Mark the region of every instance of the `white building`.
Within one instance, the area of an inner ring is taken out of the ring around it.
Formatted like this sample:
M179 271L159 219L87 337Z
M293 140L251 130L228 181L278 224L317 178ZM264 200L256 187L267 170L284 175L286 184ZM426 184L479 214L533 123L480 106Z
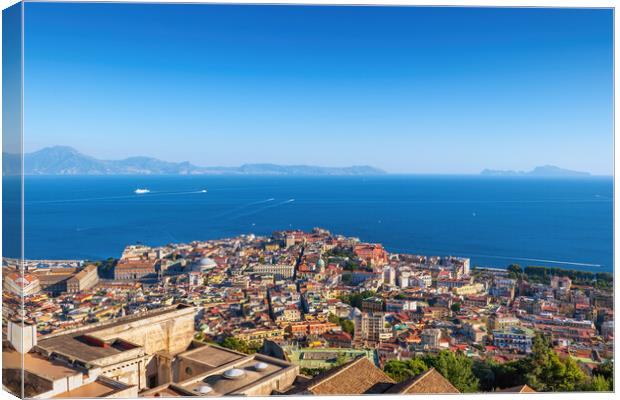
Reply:
M396 272L394 268L388 265L383 268L383 274L384 284L391 286L395 286L396 280Z
M355 315L354 321L355 325L354 336L354 340L360 342L365 342L378 343L389 340L392 336L392 332L387 323L384 312L364 312Z
M421 335L421 343L425 348L429 348L434 349L439 347L439 342L441 338L441 330L432 328L422 330Z
M419 272L421 273L418 273L412 278L411 282L412 286L414 286L424 288L430 287L432 284L432 278L431 274L424 272Z
M407 270L401 270L399 276L399 287L404 288L411 286L410 282L411 272Z
M261 275L273 275L277 279L285 279L292 278L294 274L294 265L276 264L260 264L253 267L252 270L253 273Z

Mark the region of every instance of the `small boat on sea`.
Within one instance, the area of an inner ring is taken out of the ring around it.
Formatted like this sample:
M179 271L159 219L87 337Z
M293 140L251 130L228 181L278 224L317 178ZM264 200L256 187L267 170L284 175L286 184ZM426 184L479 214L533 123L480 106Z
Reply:
M150 190L146 188L138 188L133 192L136 194L143 194L150 193Z

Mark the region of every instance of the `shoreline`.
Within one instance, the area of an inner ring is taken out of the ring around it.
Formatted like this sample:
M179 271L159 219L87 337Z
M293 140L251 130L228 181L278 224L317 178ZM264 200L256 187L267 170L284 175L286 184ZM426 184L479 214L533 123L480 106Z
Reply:
M541 261L558 264L562 264L565 266L553 266L537 264L509 263L503 266L480 266L472 263L472 270L480 270L492 272L504 272L508 270L511 265L517 265L524 269L527 268L539 268L553 271L553 270L570 272L577 272L594 275L603 274L610 274L613 278L614 268L610 271L604 270L598 271L576 268L566 267L572 265L577 267L581 266L602 267L601 265L582 263L563 262L557 261L540 260L528 258L491 256L487 255L480 255L472 257L466 255L446 254L418 254L402 252L391 252L388 247L385 247L390 254L397 255L413 256L434 257L453 257L471 259L476 257L499 258L509 260L522 260ZM47 258L43 259L39 258L34 259L25 258L23 261L28 264L34 264L38 263L42 264L49 263L67 264L78 263L82 264L104 262L111 260L117 261L121 258L111 256L107 257L67 258ZM125 247L138 244L153 248L158 248L170 246L177 246L195 242L202 243L217 241L224 241L233 239L239 236L234 236L225 238L202 240L196 240L188 242L172 243L168 243L164 245L151 245L140 242L129 244ZM17 263L17 258L7 257L3 257L3 267L5 262L9 260ZM254 235L249 233L240 236ZM255 235L256 237L263 237L263 235Z

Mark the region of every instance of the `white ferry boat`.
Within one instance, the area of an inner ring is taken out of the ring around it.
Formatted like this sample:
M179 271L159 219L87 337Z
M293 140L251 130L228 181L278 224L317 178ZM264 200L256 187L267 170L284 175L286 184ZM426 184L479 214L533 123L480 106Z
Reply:
M136 194L143 194L150 193L150 190L146 188L138 188L133 192Z

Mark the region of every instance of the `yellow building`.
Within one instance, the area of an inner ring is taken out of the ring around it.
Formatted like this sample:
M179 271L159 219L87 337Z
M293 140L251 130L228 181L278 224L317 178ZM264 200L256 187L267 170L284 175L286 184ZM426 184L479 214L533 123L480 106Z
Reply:
M468 295L477 294L483 291L484 289L484 285L480 283L476 283L472 284L453 288L453 293L457 295Z
M234 337L249 344L262 344L265 339L272 340L279 340L283 339L284 335L284 330L280 328L271 328L267 329L256 329L248 330L235 334Z

